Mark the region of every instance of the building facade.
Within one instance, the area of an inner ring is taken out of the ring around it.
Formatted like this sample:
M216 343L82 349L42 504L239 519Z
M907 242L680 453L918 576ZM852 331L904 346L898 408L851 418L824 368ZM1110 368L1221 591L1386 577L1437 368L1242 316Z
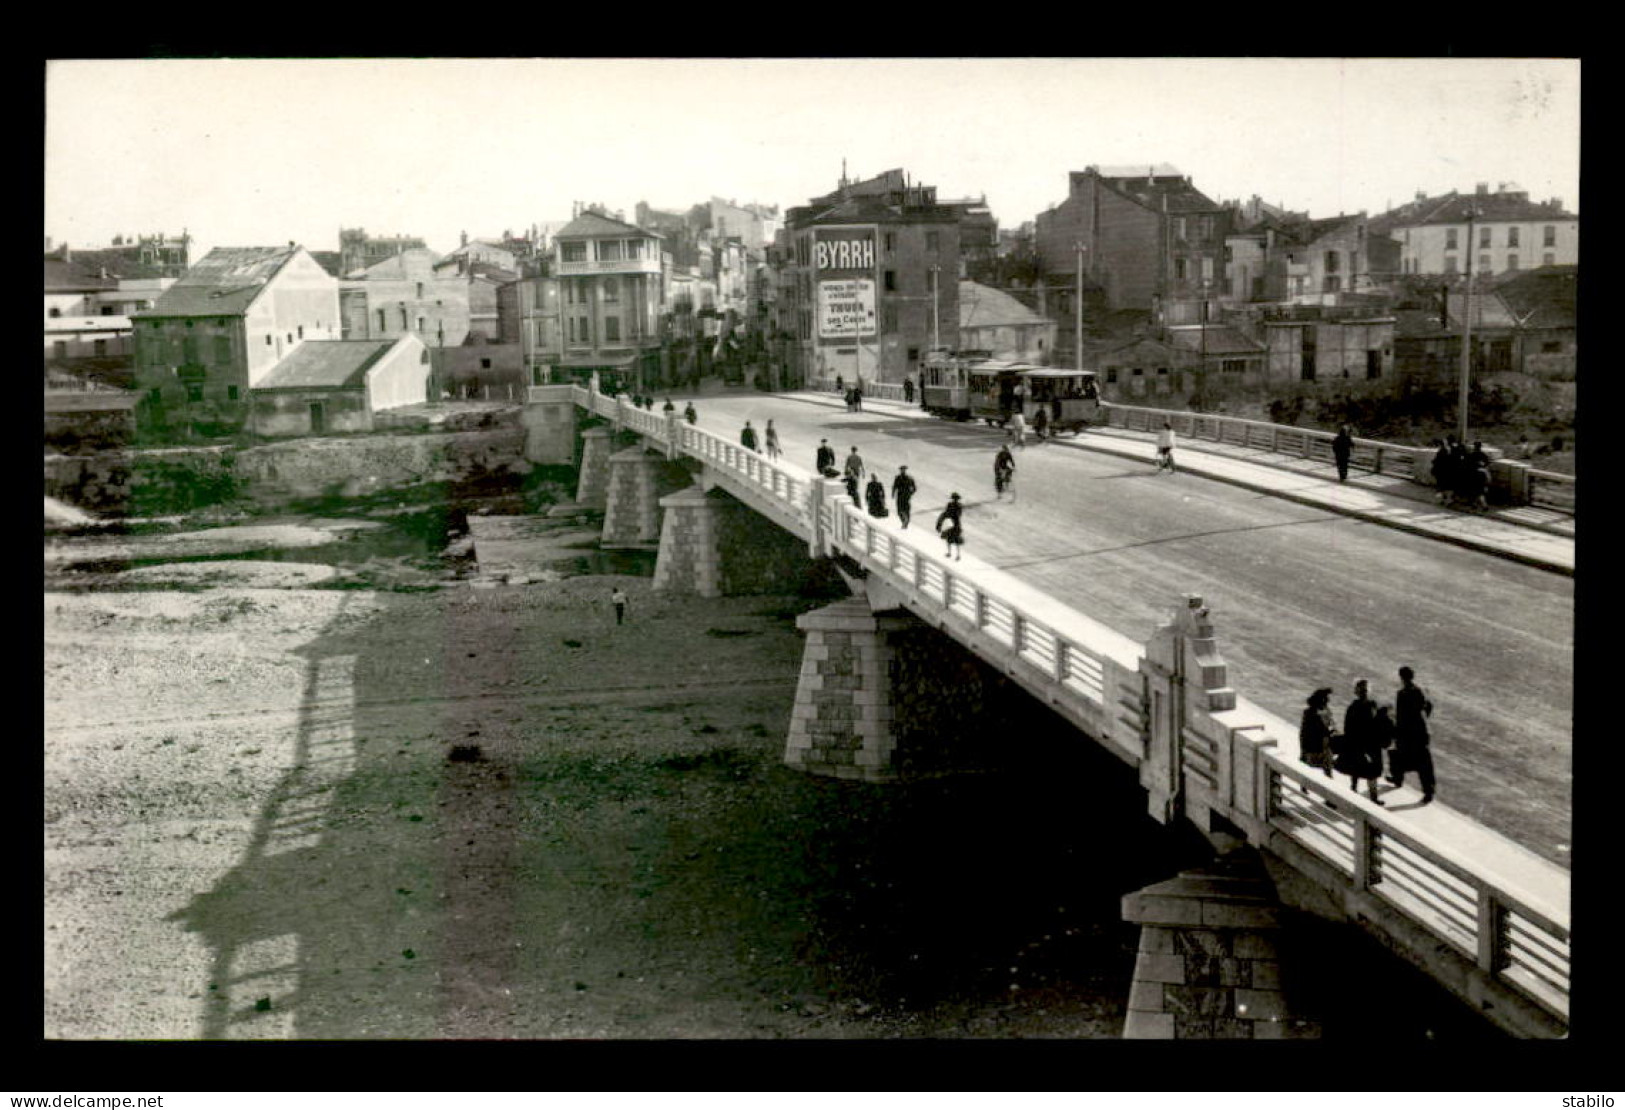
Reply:
M808 383L873 381L899 383L907 376L918 380L921 360L932 347L952 342L959 318L960 212L936 202L936 188L910 184L900 169L865 181L845 183L835 192L788 211L784 271L789 280L780 282L779 319L792 321L799 364Z
M563 340L562 355L552 364L554 381L589 380L596 371L604 382L617 382L629 388L653 386L660 376L660 317L665 295L660 235L593 211L582 212L554 236L553 274L558 278Z
M1555 265L1577 265L1579 244L1578 219L1555 198L1533 203L1527 193L1505 182L1493 193L1485 182L1479 184L1474 194L1451 193L1434 199L1419 193L1416 199L1373 220L1376 230L1394 240L1400 249L1400 267L1402 274L1445 275L1466 274L1470 263L1473 274L1489 276ZM1475 213L1470 227L1468 213Z
M152 307L131 318L135 343L135 375L149 412L162 422L198 425L240 425L247 416L248 393L284 358L305 342L341 339L339 283L300 246L270 248L215 248L165 291Z
M988 351L994 358L1047 364L1054 351L1058 326L1055 321L1033 311L1006 293L968 280L958 282L958 303L959 311L957 346L961 351L975 350Z
M392 339L318 341L301 345L263 376L251 392L251 428L256 434L268 436L300 436L369 431L375 427L374 416L380 412L427 401L431 369L428 349L416 335L406 334Z
M1062 202L1035 218L1035 244L1041 272L1050 283L1074 285L1081 257L1085 286L1102 290L1110 310L1148 310L1159 314L1166 323L1195 322L1201 318L1200 303L1221 293L1225 241L1230 232L1233 210L1206 197L1173 167L1164 165L1138 170L1094 166L1069 174L1068 195Z
M338 267L339 275L345 277L367 270L404 252L426 250L426 244L418 237L405 235L387 236L369 236L363 228L341 228L339 232L340 249Z

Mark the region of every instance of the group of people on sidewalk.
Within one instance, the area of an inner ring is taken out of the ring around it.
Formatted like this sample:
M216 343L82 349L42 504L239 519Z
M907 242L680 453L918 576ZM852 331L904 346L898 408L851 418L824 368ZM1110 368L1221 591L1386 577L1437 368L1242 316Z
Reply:
M890 516L885 485L879 472L869 472L856 446L852 446L841 468L836 469L836 453L826 439L821 439L815 454L814 471L825 478L841 478L854 504L864 508L872 518L882 519ZM962 517L963 505L959 494L954 492L937 520L936 529L947 544L947 554L960 558L963 541ZM901 527L907 530L912 518L912 501L918 487L906 465L899 465L891 485L891 496ZM866 475L868 480L860 497L859 485Z
M1435 441L1436 451L1431 466L1438 502L1449 507L1464 507L1481 510L1488 509L1487 495L1490 483L1490 459L1481 441L1475 441L1470 450L1452 434L1442 441Z
M776 460L783 456L778 433L771 418L767 420L763 435L763 444L759 448L757 433L749 419L745 420L740 436L740 445L753 452L761 450L771 459Z
M1383 776L1385 751L1388 764L1386 780L1396 788L1403 785L1407 774L1416 773L1424 805L1433 801L1436 785L1430 749L1429 721L1433 707L1424 690L1414 682L1414 669L1404 665L1397 670L1401 684L1391 705L1378 703L1370 697L1368 680L1361 678L1353 684L1354 697L1344 711L1341 728L1329 705L1334 689L1322 686L1309 695L1301 720L1299 733L1300 761L1323 772L1329 779L1336 773L1350 776L1350 788L1357 793L1362 782L1366 784L1369 798L1377 805L1385 805L1378 795L1377 779Z

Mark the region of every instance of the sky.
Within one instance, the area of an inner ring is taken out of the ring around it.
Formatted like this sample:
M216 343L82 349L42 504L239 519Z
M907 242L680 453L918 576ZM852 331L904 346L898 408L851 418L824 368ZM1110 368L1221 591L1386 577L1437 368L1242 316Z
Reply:
M836 188L843 169L856 180L898 167L945 199L984 196L1002 227L1014 227L1065 199L1068 172L1088 167L1172 163L1212 200L1260 198L1319 218L1364 210L1374 214L1415 196L1510 183L1579 212L1580 66L1578 59L481 59L171 60L54 60L46 67L45 236L80 247L107 245L117 235L190 232L195 260L211 247L299 243L313 250L337 250L340 226L421 237L437 252L456 248L461 232L483 238L571 217L574 202L600 202L632 219L637 201L679 212L712 197L790 207Z

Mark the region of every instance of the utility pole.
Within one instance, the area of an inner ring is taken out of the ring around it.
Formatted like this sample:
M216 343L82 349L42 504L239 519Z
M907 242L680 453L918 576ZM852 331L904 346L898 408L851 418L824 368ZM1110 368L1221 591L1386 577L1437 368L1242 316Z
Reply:
M940 278L940 266L932 266L933 334L933 349L940 349L939 299L938 294Z
M1463 333L1458 404L1458 439L1464 446L1467 442L1470 369L1471 351L1473 252L1477 247L1474 241L1474 223L1480 213L1475 205L1467 209L1466 278L1464 288Z
M1074 295L1075 305L1075 369L1081 372L1083 368L1082 329L1082 315L1083 262L1085 246L1079 241L1076 245L1077 264Z

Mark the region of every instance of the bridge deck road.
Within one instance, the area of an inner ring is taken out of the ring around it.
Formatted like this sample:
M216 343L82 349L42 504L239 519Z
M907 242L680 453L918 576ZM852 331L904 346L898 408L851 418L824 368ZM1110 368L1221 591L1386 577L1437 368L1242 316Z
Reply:
M965 500L966 550L1136 640L1145 640L1187 592L1200 594L1211 608L1232 684L1247 698L1294 723L1315 686L1332 686L1339 718L1358 676L1370 679L1374 698L1392 703L1398 666L1410 664L1435 705L1432 730L1439 801L1567 868L1572 816L1573 579L1564 576L1187 474L1159 474L1146 464L1055 442L1018 449L1015 498L995 501L991 462L1004 433L983 425L939 420L893 407L851 414L831 395L736 393L696 397L700 428L735 440L747 417L759 431L773 418L787 461L810 470L822 436L843 460L852 446L888 486L902 463L918 481L911 532L929 533L951 491ZM1398 792L1389 805L1416 801L1413 792ZM1416 809L1414 819L1426 823L1430 810Z

